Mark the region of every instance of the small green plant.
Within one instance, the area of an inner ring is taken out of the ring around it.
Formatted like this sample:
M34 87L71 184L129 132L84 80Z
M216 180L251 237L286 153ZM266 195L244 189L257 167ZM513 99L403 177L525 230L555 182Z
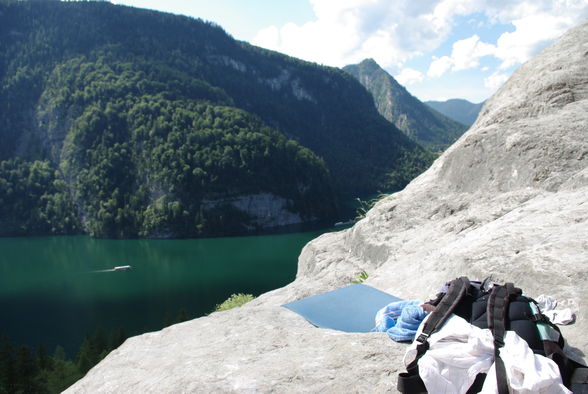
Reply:
M233 294L226 300L222 303L216 306L214 312L225 311L237 307L239 307L252 300L256 297L250 294L237 293L239 294Z
M360 198L356 198L357 203L356 216L355 220L357 221L363 219L366 215L369 210L379 201L384 198L388 196L388 194L380 193L374 198L368 200L364 200Z
M358 206L356 210L356 216L355 221L363 219L371 207L369 201L360 199L361 198L356 198L356 199Z
M354 278L351 282L351 283L356 284L362 283L366 280L368 279L368 275L366 271L365 270L361 270L363 271L356 273Z

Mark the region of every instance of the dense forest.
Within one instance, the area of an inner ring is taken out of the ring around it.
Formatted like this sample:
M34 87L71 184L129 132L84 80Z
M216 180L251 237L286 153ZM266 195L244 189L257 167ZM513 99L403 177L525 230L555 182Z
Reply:
M120 346L126 338L122 330L116 330L109 333L99 329L93 335L87 336L74 360L69 359L62 347L58 346L51 355L44 347L40 346L33 351L28 346L18 346L4 337L0 336L0 393L16 393L41 394L60 393L82 377L112 350Z
M18 345L0 332L0 393L55 394L62 392L82 377L112 351L120 346L128 338L122 328L108 330L97 328L94 333L86 335L77 352L72 355L68 355L62 346L57 345L53 352L49 353L45 347L40 345L33 349L28 346ZM167 326L185 321L189 319L187 312L182 309L173 317L167 316L163 326Z
M286 212L292 222L332 221L336 216L342 199L400 189L431 163L432 156L379 115L368 92L351 76L338 69L319 66L236 41L216 25L191 18L99 2L13 1L0 1L0 181L0 235L30 235L87 233L97 237L185 237L238 234L274 225L263 217ZM273 202L273 211L259 212L260 206L242 207L257 198L266 202L269 195Z

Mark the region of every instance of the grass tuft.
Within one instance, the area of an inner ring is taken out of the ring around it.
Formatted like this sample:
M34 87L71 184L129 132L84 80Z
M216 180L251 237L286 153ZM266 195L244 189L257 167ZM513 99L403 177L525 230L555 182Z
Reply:
M245 294L239 293L237 294L233 294L226 300L222 303L216 306L214 312L225 311L237 307L239 307L252 300L256 297L250 294Z

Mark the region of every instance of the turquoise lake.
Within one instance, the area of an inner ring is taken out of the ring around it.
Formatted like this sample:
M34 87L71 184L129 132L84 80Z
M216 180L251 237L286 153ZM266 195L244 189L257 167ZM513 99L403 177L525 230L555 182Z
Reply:
M104 240L81 236L25 238L0 238L0 332L16 343L35 347L42 344L51 353L57 344L62 346L73 357L85 336L93 334L98 327L107 330L122 328L128 336L163 328L183 309L190 318L206 315L233 293L250 293L256 295L286 285L295 278L299 253L305 244L326 231L314 231L300 233L243 237L173 240ZM112 271L113 267L131 265L133 269L124 271Z

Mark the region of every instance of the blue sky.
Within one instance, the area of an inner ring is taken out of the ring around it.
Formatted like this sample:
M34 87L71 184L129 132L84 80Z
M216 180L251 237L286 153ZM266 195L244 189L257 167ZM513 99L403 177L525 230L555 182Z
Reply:
M487 99L504 83L515 69L558 38L567 30L588 18L588 0L246 0L112 0L113 3L153 9L196 17L217 23L237 39L321 64L338 67L357 63L366 58L373 58L415 96L424 101L463 98L476 103Z

